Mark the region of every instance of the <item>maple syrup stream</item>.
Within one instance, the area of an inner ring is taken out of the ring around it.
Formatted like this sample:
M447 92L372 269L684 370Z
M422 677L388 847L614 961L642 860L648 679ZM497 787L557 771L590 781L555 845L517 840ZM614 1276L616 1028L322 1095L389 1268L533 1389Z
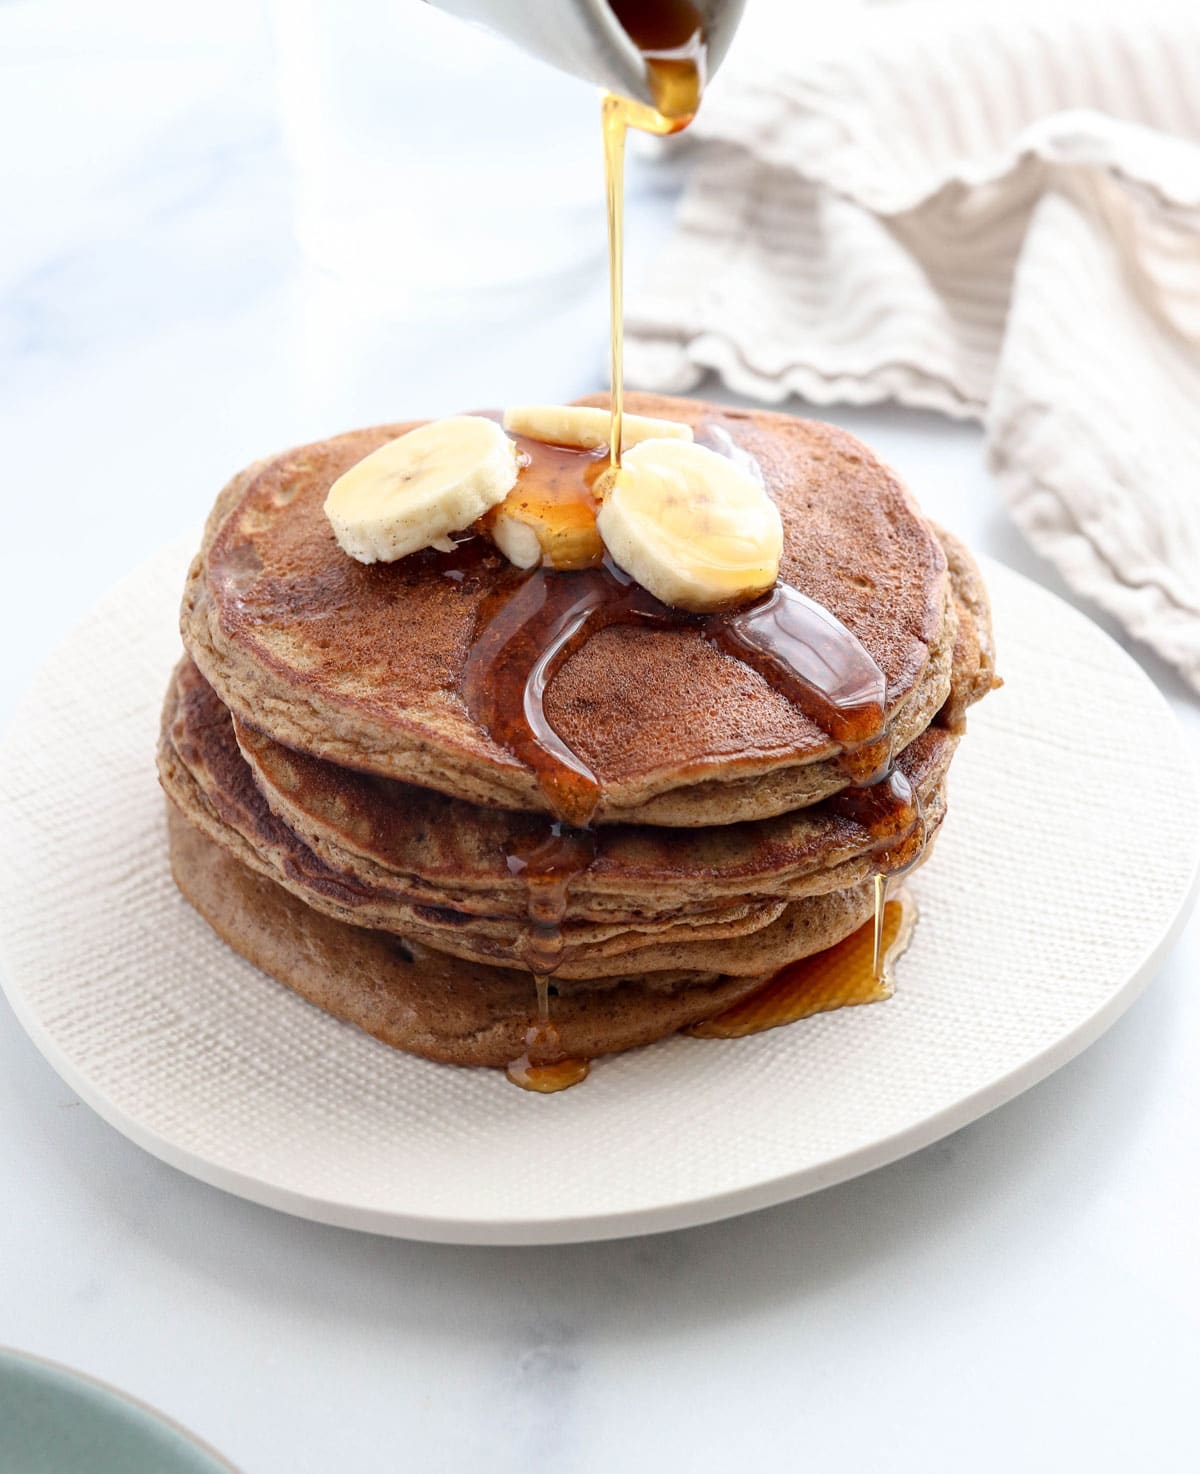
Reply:
M706 49L702 18L690 0L609 0L612 11L644 57L654 107L609 92L602 100L602 132L604 149L610 280L611 419L609 449L612 468L620 467L623 419L623 216L625 139L630 126L662 137L685 129L698 111L706 73Z

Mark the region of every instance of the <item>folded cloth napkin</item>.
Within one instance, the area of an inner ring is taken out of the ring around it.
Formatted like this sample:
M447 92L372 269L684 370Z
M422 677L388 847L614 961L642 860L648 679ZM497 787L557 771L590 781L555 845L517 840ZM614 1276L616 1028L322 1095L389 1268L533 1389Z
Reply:
M957 0L866 11L815 39L797 24L783 46L775 28L737 47L694 128L701 140L673 239L625 330L629 381L664 390L688 389L714 370L733 391L774 402L794 393L816 402L897 400L984 422L991 464L1016 522L1077 591L1108 610L1200 687L1200 5L1165 3L964 7Z

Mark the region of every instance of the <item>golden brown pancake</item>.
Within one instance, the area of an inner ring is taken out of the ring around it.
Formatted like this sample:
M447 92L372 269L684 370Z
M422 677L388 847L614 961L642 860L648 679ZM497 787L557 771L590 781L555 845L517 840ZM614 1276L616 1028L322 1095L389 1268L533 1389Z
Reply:
M306 446L248 468L221 493L190 571L180 619L187 651L167 692L159 749L174 872L182 893L237 951L320 1007L397 1047L455 1063L504 1065L524 1052L534 1006L535 885L529 860L549 842L551 806L536 775L471 714L463 688L468 658L487 647L487 611L517 586L551 598L480 538L453 555L416 554L393 564L361 566L338 549L321 508L331 482L353 463L411 425L390 425ZM924 520L899 481L854 438L825 424L680 400L630 395L629 410L723 430L759 463L785 523L781 580L835 614L886 675L883 733L864 750L842 745L748 665L719 649L697 624L604 627L556 670L544 697L548 723L600 780L595 830L565 837L572 860L553 937L562 955L551 982L551 1018L566 1054L585 1058L648 1042L708 1017L758 989L786 964L838 943L872 914L874 874L887 857L924 861L944 817L946 775L968 707L996 684L987 598L976 567L958 542ZM922 814L888 800L889 786L840 791L890 758Z
M967 709L1001 683L996 674L989 598L979 570L970 554L961 542L939 527L937 533L946 555L958 616L953 657L953 676L949 694L937 718L938 722L952 732L960 733L965 730Z
M270 809L234 739L231 716L189 661L179 667L164 706L160 769L166 791L185 815L238 858L336 919L399 933L469 960L519 966L528 932L528 887L506 862L544 819L472 806L405 785L343 771L332 779L331 814L356 810L351 827L374 823L392 857L426 873L418 878L360 859L356 870L316 850L299 829ZM902 841L911 824L873 833L862 821L842 814L836 801L783 818L703 831L608 828L598 835L595 860L572 880L562 932L565 949L559 975L566 978L612 976L637 971L761 972L765 954L804 922L811 898L863 885L876 868L875 850ZM896 764L924 800L927 832L935 831L944 809L941 787L956 738L935 727L914 742ZM606 905L588 903L593 869ZM290 753L290 765L329 765ZM473 880L474 890L463 905L463 878Z
M417 554L392 564L359 565L338 548L321 508L331 482L359 458L412 425L391 425L318 442L249 468L222 492L189 578L181 617L185 644L226 705L277 741L327 760L477 802L515 809L545 810L548 804L534 774L471 719L461 694L462 674L484 598L514 572L497 552L480 559L467 579L445 578L438 555ZM549 688L546 712L555 730L595 772L602 786L599 821L635 820L673 825L726 823L778 814L827 796L846 782L840 746L755 671L711 646L696 629L605 629L570 658ZM776 414L634 395L629 410L722 427L759 462L785 523L782 579L832 611L860 640L888 677L887 721L895 749L907 746L946 703L958 722L983 667L981 647L969 632L959 644L960 663L977 660L950 690L959 620L942 544L896 477L853 437L831 426Z
M529 885L509 859L531 854L548 841L550 826L544 816L483 808L428 790L339 767L282 746L234 719L234 731L259 791L275 815L330 865L365 882L470 911L524 917ZM612 914L648 917L698 910L725 899L764 895L792 897L838 888L846 880L840 868L903 839L911 827L899 813L888 828L872 831L861 817L844 811L835 799L768 820L699 829L614 825L601 828L571 885L565 917L601 920ZM957 739L943 728L931 726L901 753L896 766L921 794L931 794L947 772ZM180 698L173 740L178 749L180 724L204 719L187 715L219 701L185 666L177 677Z
M355 1025L389 1045L447 1063L503 1067L526 1051L525 1037L535 1002L529 974L464 962L387 933L350 926L314 910L275 883L245 867L168 804L168 830L173 873L182 894L235 951L321 1009ZM624 978L600 987L560 984L553 999L553 1015L564 1052L580 1059L645 1045L713 1015L761 987L766 978L753 976L695 979L656 974L650 979ZM815 951L849 933L871 906L869 897L825 897L825 934L814 930L795 944Z
M236 737L260 791L275 815L330 865L365 882L470 912L524 916L529 888L519 868L509 864L549 843L550 824L543 816L480 808L435 792L343 768L295 752L234 721ZM612 914L650 918L709 907L723 900L762 895L791 898L839 887L846 879L841 868L903 838L910 827L898 813L886 831L870 832L863 820L828 801L770 819L697 830L613 824L596 831L593 855L572 882L565 915L569 919L603 920ZM896 765L924 796L933 792L947 772L957 739L943 728L931 726L907 747Z

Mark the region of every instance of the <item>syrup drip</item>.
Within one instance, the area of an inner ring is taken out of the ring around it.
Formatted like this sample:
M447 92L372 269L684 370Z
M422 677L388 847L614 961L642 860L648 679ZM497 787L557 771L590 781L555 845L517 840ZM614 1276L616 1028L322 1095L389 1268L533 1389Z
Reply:
M526 1051L507 1066L507 1079L521 1088L539 1093L554 1093L579 1083L588 1075L589 1061L565 1057L562 1052L558 1030L549 1018L549 978L537 974L535 981L537 996L537 1020L527 1029L525 1037Z
M477 632L464 669L462 687L471 716L536 775L550 807L561 820L577 828L588 825L601 795L598 782L589 765L564 742L545 716L544 701L551 680L567 659L600 629L616 624L666 624L674 614L629 578L607 568L568 573L533 570L517 583L500 587L484 603Z
M787 965L759 990L710 1019L687 1028L684 1032L698 1038L738 1038L785 1025L824 1011L883 1001L892 995L891 969L907 948L918 916L915 900L906 887L900 887L881 910L879 928L872 919L835 946ZM886 890L886 881L879 877L879 884Z
M595 858L596 840L592 830L571 828L555 820L541 838L506 855L508 873L524 878L527 889L527 908L529 927L523 946L521 961L534 974L550 975L561 964L564 947L562 924L567 909L569 888L573 879L587 869Z
M696 629L709 643L749 664L835 740L865 745L855 757L873 776L879 766L878 733L883 724L885 677L858 639L825 608L784 584L752 606L725 614L696 615L664 605L610 562L601 567L573 573L531 571L515 582L503 582L484 603L461 686L472 717L535 774L554 814L571 826L584 827L592 820L601 793L592 768L556 733L545 712L545 695L555 674L570 657L601 630L617 625Z
M876 872L873 878L873 907L872 930L873 934L872 957L872 976L874 983L878 986L886 985L890 993L892 986L885 959L884 942L887 897L889 886L889 877L881 872Z
M907 872L921 859L927 838L927 826L921 797L904 773L895 767L890 754L882 774L843 790L828 801L832 811L867 827L874 842L877 869L873 877L874 895L873 935L874 976L877 983L890 989L883 944L884 917L890 880Z
M890 764L883 775L874 781L850 786L827 800L830 811L864 826L871 835L880 871L888 876L907 870L922 851L926 837L923 806L920 797L905 774Z
M526 1031L524 1054L509 1064L508 1079L522 1088L550 1094L580 1082L588 1074L589 1062L563 1055L559 1033L550 1019L550 974L560 966L564 950L563 927L571 881L589 867L596 855L596 838L592 830L572 829L557 820L538 838L522 845L505 855L509 873L523 878L527 888L527 911L529 926L522 943L521 961L534 975L537 997L537 1019Z
M878 735L885 723L886 677L864 646L831 611L792 587L780 582L763 600L733 614L716 617L713 627L721 632L715 642L761 674L833 739L847 746L863 745Z

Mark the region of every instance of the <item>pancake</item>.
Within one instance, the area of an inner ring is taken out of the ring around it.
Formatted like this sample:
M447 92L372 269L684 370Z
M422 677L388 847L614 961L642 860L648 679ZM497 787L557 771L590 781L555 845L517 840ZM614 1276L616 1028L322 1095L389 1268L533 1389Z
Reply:
M528 925L510 918L468 914L442 904L412 902L401 892L368 885L330 866L272 814L259 793L238 750L226 715L224 726L190 731L178 749L165 725L158 754L159 778L169 797L193 823L230 851L240 862L283 885L317 909L352 924L395 931L451 953L490 963L518 965ZM748 900L699 915L569 924L562 929L567 948L562 971L580 973L577 957L585 953L599 969L618 974L625 966L612 960L649 942L675 936L690 940L736 937L771 922L784 910L783 900Z
M235 741L231 716L189 661L178 669L164 705L160 769L165 790L187 817L246 864L338 920L393 931L470 960L519 966L529 931L527 884L506 863L525 831L546 821L472 806L393 782L390 806L382 797L385 781L345 772L339 796L358 794L357 828L374 820L385 841L428 871L419 887L376 864L349 869L336 865L269 807ZM563 925L562 977L613 976L635 965L642 970L758 971L760 952L734 945L780 921L792 929L803 923L806 899L862 885L874 871L881 835L834 809L712 831L606 829L597 838L596 860L572 880ZM944 809L941 787L956 739L932 728L902 754L897 765L924 799L928 829L935 830ZM593 872L609 890L607 906L589 906L586 888ZM461 877L472 872L477 891L461 905ZM903 826L884 837L894 844L908 832ZM289 755L293 767L320 761Z
M488 810L392 780L355 773L287 749L237 723L236 737L271 810L329 865L364 882L467 911L521 917L527 911L528 885L511 861L551 843L549 822L539 816ZM613 914L646 918L706 908L733 898L760 895L794 898L844 884L843 865L874 855L889 842L900 843L910 827L899 813L886 828L870 832L864 822L827 801L772 819L704 829L668 829L649 826L606 826L595 835L593 856L584 855L567 897L566 919L602 920ZM926 797L946 774L957 738L943 729L929 728L906 749L896 766Z
M971 555L961 542L939 527L937 533L946 557L958 615L952 663L953 674L950 691L937 719L942 726L958 735L965 731L967 709L1001 683L996 676L989 598L982 577Z
M550 841L550 824L542 816L481 808L425 789L343 768L284 747L235 719L233 731L259 791L275 815L332 867L371 885L390 887L417 900L432 900L471 912L525 917L529 887L512 858L533 854ZM704 829L611 825L597 831L570 883L565 918L603 920L611 914L644 917L682 913L757 894L792 898L844 885L843 867L902 840L912 825L898 812L888 826L872 828L833 800L770 819ZM930 726L899 757L896 766L918 792L927 797L944 779L958 739L943 728ZM183 667L178 675L179 704L175 721L201 725L218 700L199 675Z
M248 468L222 491L189 574L180 618L186 652L166 692L158 755L173 869L182 893L234 949L311 1002L391 1045L451 1063L504 1066L525 1052L537 1000L532 967L549 974L550 1020L564 1053L581 1059L640 1045L706 1019L759 989L787 964L837 944L873 915L875 873L926 860L946 812L946 777L969 707L997 683L986 590L967 551L922 517L900 482L853 437L825 424L680 400L630 395L630 411L689 421L710 445L723 433L756 460L784 521L783 591L751 608L755 629L825 660L847 690L870 690L881 671L887 688L880 722L870 699L844 726L793 685L794 701L730 650L730 627L639 603L640 624L607 623L551 670L543 700L547 725L597 778L598 800L587 832L555 824L554 787L498 739L521 743L496 701L496 660L533 610L567 624L621 587L614 574L523 574L474 533L450 552L414 554L393 564L358 565L338 548L322 510L329 486L346 468L413 425L380 426L303 447ZM834 614L853 638L829 629L788 587ZM580 823L594 793L588 784L583 807L557 806Z
M321 508L328 486L349 465L412 425L392 425L336 437L259 463L233 480L218 500L185 590L181 625L188 652L229 708L275 740L331 762L500 808L547 811L549 804L534 774L471 719L461 694L463 670L485 598L517 576L499 553L480 552L465 577L443 577L442 554L418 554L388 565L358 565L338 548ZM783 813L836 792L847 781L843 748L756 672L708 643L697 629L604 629L572 656L549 687L546 709L552 726L601 781L598 821L686 825L725 824ZM887 676L887 734L895 751L907 746L944 707L959 721L977 681L991 684L977 632L963 636L942 542L896 478L855 438L833 427L788 416L647 396L629 396L630 411L719 426L758 461L785 523L782 579L833 612L860 640ZM956 647L960 658L958 688L952 691Z
M462 962L383 932L347 925L314 910L276 884L245 867L168 805L168 834L173 875L183 896L236 952L322 1010L355 1025L389 1045L449 1064L502 1067L522 1054L534 999L530 975ZM636 978L614 980L614 986L594 988L560 985L552 1005L563 1051L576 1058L590 1058L647 1044L714 1015L764 985L765 977L743 976L702 979L670 978L668 986L653 987ZM829 945L852 929L846 919L862 908L853 902L829 904ZM814 932L801 946L821 940Z

